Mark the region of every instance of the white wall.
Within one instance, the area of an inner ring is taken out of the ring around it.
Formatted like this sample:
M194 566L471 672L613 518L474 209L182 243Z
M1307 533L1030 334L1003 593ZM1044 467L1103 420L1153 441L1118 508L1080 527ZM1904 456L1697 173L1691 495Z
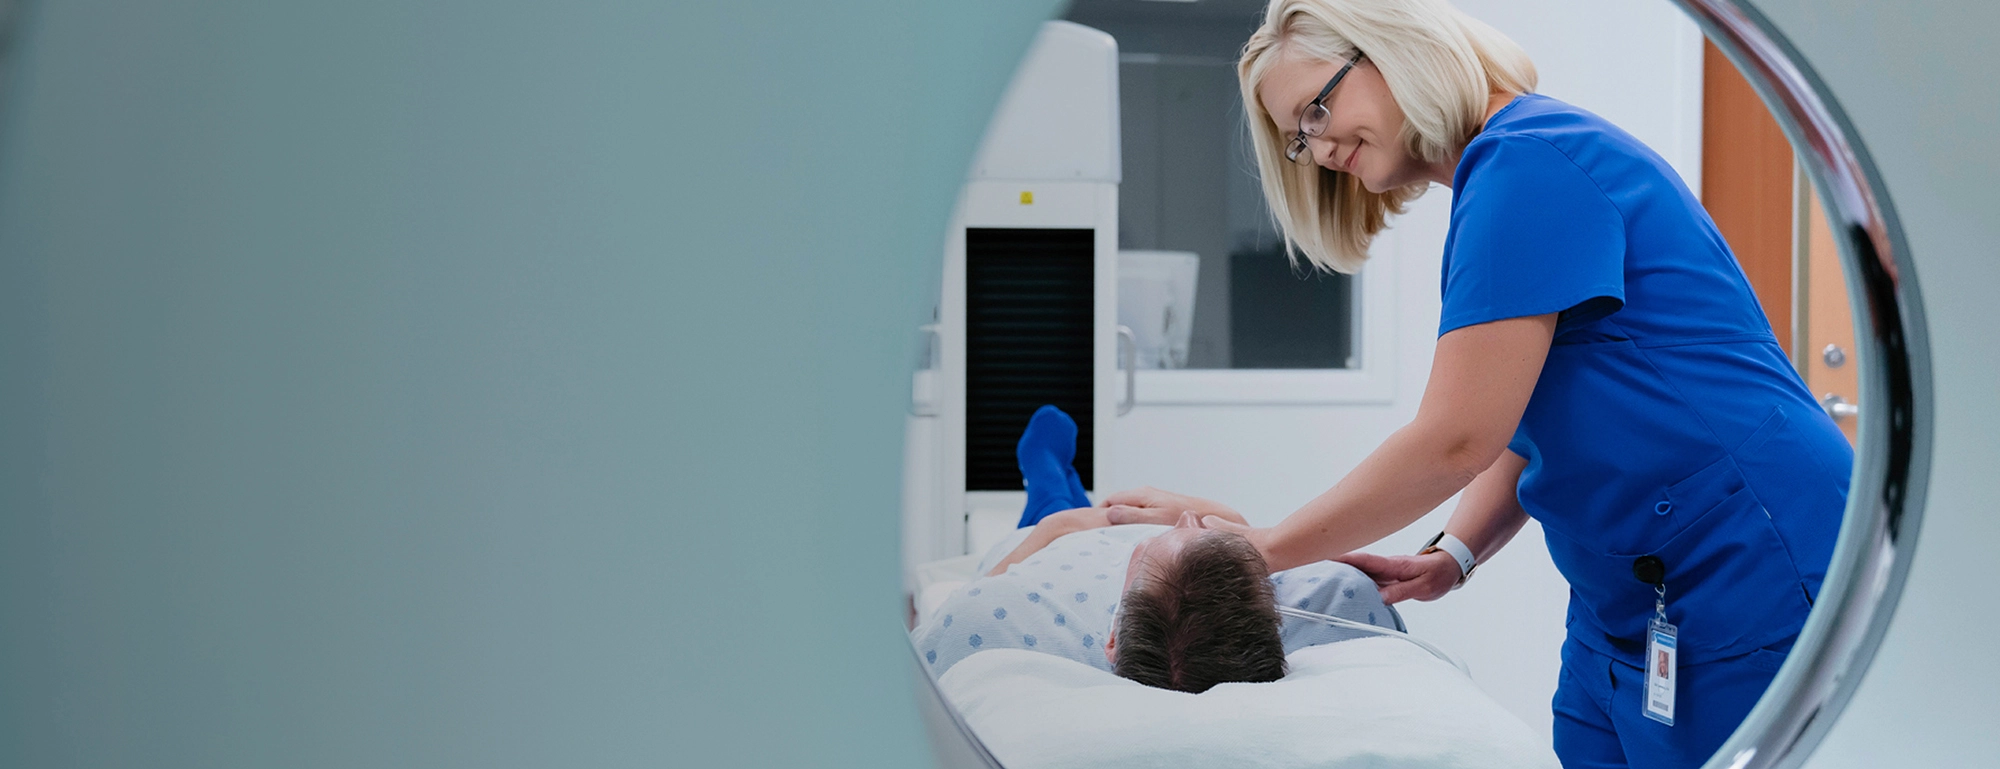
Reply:
M1441 186L1423 198L1378 241L1369 276L1394 281L1394 396L1388 403L1307 405L1159 405L1142 403L1116 424L1111 463L1100 471L1103 489L1151 485L1225 501L1259 524L1272 524L1336 482L1389 434L1413 418L1429 369L1439 314L1438 275L1451 195ZM1536 59L1544 93L1591 109L1636 135L1667 157L1693 183L1699 168L1700 36L1691 23L1663 0L1461 0L1460 7L1512 36ZM1438 602L1400 606L1413 630L1464 657L1485 690L1546 736L1551 728L1548 704L1555 686L1568 586L1551 565L1537 526L1530 524L1507 550L1483 568L1466 588ZM1442 526L1454 502L1368 549L1388 553L1411 553Z

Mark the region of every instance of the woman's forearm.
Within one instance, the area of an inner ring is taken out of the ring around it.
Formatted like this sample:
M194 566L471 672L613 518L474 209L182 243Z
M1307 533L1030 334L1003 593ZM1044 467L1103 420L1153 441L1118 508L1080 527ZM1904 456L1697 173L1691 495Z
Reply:
M1526 459L1510 451L1504 451L1494 463L1465 489L1455 510L1444 530L1464 543L1473 553L1477 562L1484 563L1509 542L1525 524L1528 518L1518 501L1517 489L1520 475L1526 464Z
M1492 321L1456 329L1441 336L1417 419L1391 436L1338 484L1259 537L1258 544L1274 571L1341 555L1406 526L1464 488L1501 459L1531 397L1554 335L1556 313Z
M1455 431L1440 429L1419 421L1397 431L1335 487L1320 495L1273 528L1269 539L1261 545L1273 572L1337 556L1366 545L1413 522L1470 484L1493 460L1466 446Z

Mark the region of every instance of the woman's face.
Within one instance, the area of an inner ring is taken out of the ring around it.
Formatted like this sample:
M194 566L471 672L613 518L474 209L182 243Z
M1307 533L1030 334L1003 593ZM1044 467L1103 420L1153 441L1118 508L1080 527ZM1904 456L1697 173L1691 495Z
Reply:
M1377 194L1426 180L1425 164L1404 151L1399 141L1405 118L1377 68L1366 58L1356 65L1322 102L1330 114L1325 129L1316 137L1308 138L1308 148L1316 165L1358 176L1365 188ZM1281 139L1287 141L1297 134L1302 111L1346 62L1330 62L1287 52L1271 67L1257 89L1258 98L1277 126Z

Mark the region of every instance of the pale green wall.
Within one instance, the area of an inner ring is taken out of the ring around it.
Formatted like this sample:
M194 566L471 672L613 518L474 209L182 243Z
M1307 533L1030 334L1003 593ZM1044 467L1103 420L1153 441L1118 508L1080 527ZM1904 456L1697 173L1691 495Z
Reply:
M924 297L932 289L953 191L1007 74L1054 1L769 2L425 0L50 2L34 8L0 125L0 767L916 766L926 761L903 666L896 560L900 423Z

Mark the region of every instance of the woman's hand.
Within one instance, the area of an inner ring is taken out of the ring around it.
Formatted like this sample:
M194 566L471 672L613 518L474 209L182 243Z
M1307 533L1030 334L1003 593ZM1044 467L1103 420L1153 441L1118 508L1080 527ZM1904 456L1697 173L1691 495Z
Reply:
M1393 604L1412 598L1423 601L1433 601L1445 595L1458 583L1461 574L1457 561L1448 553L1440 551L1423 555L1405 556L1382 556L1356 551L1333 559L1359 568L1376 583L1384 603Z
M1271 558L1268 547L1273 532L1272 528L1263 528L1253 527L1239 521L1233 521L1218 515L1206 515L1201 518L1201 523L1204 528L1235 533L1242 536L1258 549L1268 563ZM1271 569L1275 572L1279 569Z
M1214 516L1228 522L1239 524L1247 523L1242 516L1227 506L1211 500L1164 491L1153 487L1144 487L1110 494L1097 504L1105 510L1111 524L1144 523L1174 525L1183 512L1191 511L1200 516Z

